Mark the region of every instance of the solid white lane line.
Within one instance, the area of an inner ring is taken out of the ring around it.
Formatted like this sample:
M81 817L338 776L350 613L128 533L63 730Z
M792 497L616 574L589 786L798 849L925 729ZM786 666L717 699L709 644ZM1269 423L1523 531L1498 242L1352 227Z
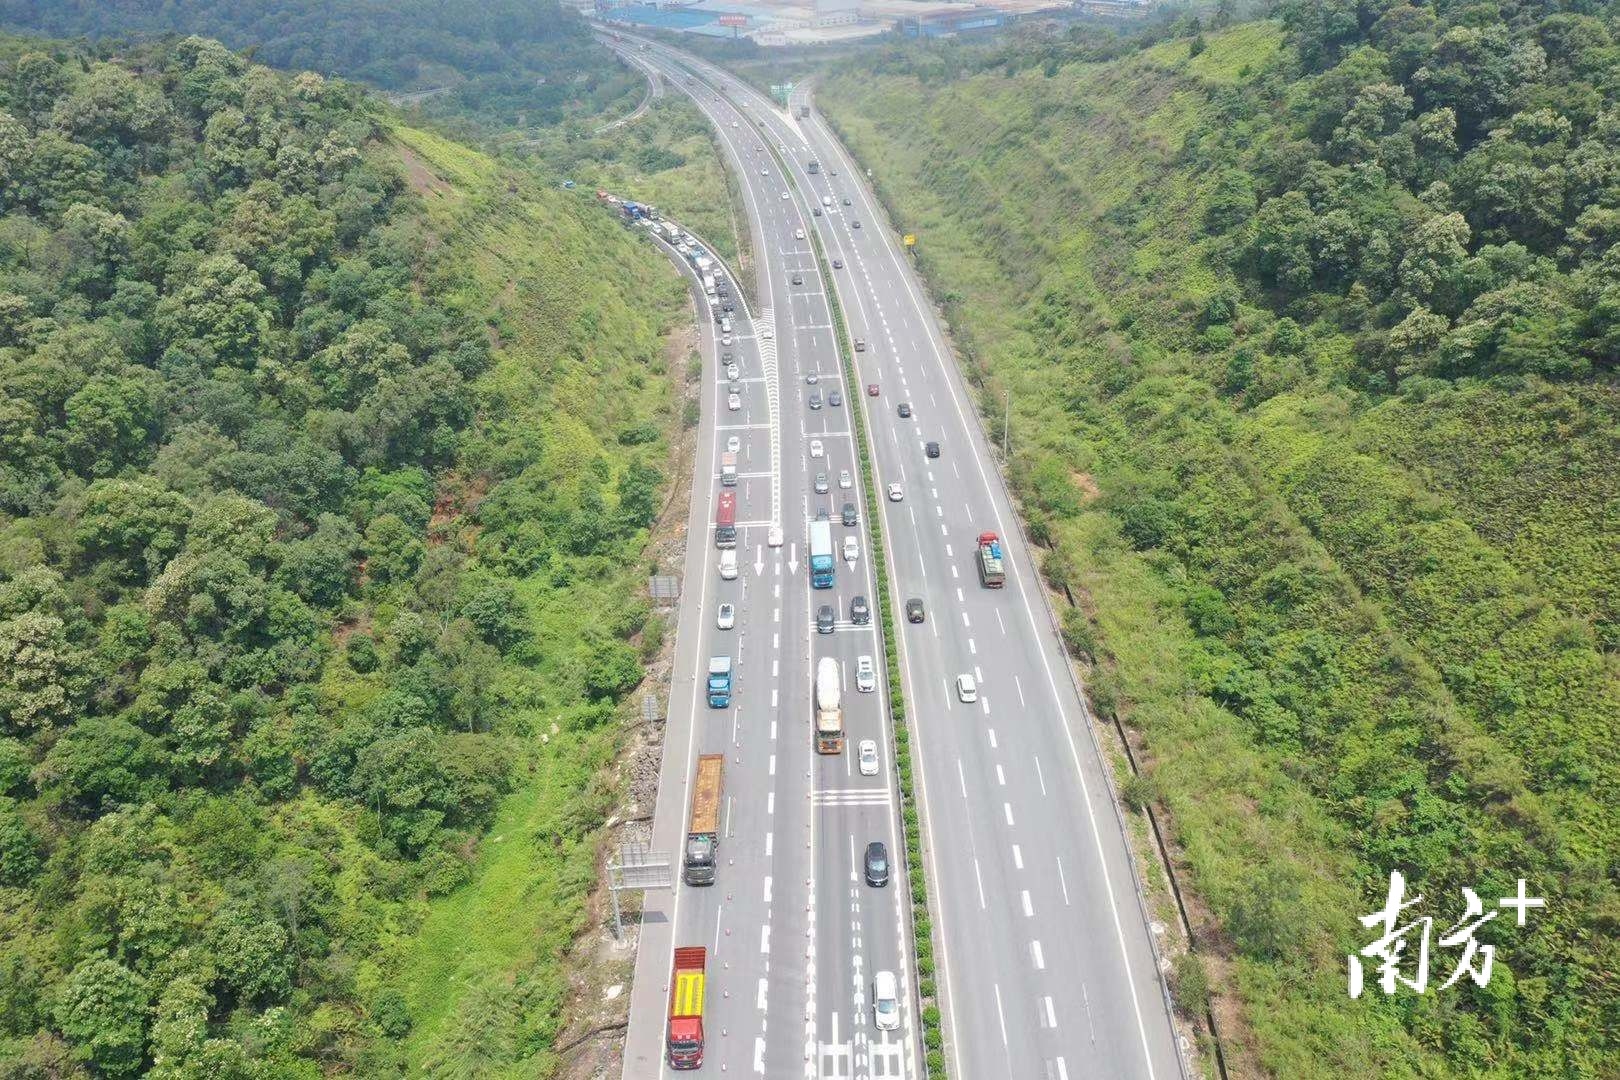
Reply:
M1067 888L1065 876L1063 870L1061 858L1056 860L1063 895L1066 906L1070 905L1070 900Z
M1047 790L1044 781L1044 774L1037 756L1034 759L1041 791L1043 796L1047 796Z
M1004 1045L1004 1047L1008 1045L1004 1014L1001 997L999 990L999 984L993 984L994 994L997 1007L999 1024Z

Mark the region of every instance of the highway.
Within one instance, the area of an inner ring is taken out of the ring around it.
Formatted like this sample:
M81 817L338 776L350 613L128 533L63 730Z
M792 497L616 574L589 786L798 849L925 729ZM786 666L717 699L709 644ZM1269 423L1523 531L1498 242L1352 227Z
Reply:
M947 1054L955 1076L970 1078L1180 1077L1184 1067L1123 830L1100 755L1003 484L926 294L853 162L797 91L789 113L713 66L655 43L640 54L709 113L743 186L759 260L759 294L781 333L781 472L784 503L798 514L817 504L805 483L822 466L799 451L805 438L824 431L832 470L855 467L839 409L805 410L804 371L837 377L827 300L798 229L816 229L835 273L845 321L866 346L854 355L862 387L843 406L866 408L880 489L899 483L903 500L882 502L896 611L910 597L924 601L926 621L897 626L928 854ZM777 919L769 933L808 934L803 957L772 955L767 1007L759 1010L765 1060L744 1053L729 1065L774 1077L790 1075L776 1026L804 1012L805 1076L894 1076L872 1053L870 1002L856 995L877 965L907 966L901 889L873 890L847 879L863 837L897 838L893 807L862 802L879 785L894 800L878 693L855 703L850 738L879 737L885 758L882 777L846 776L847 758L800 760L812 790L803 846L785 860L752 860L739 878L756 892L762 874L777 882L774 912L740 902L720 918ZM801 572L783 570L782 634L813 656L827 654L810 632L812 597ZM787 645L778 683L781 722L801 727L808 720L810 666ZM677 889L676 936L685 945L715 922L707 895L718 890ZM975 573L975 538L985 530L999 534L1007 556L1006 588L984 589ZM843 628L831 637L841 661L879 647L869 628ZM662 1005L635 998L628 1048L662 1023ZM917 1070L911 980L906 972L900 1064ZM659 986L667 984L668 949L651 965L644 937L636 994L650 965ZM964 701L955 684L962 673L976 678L977 700ZM743 712L757 717L759 691L745 683ZM788 913L781 883L803 876ZM732 772L757 771L756 751L743 754ZM865 1058L848 1025L864 1016ZM844 613L851 586L841 566L838 593ZM800 962L780 986L776 964ZM864 554L856 581L871 595ZM739 1020L716 1045L738 1042ZM804 272L805 288L789 287L793 270ZM793 783L778 786L778 814Z
M700 94L743 185L757 263L757 309L739 309L730 345L702 311L706 379L678 641L652 841L659 850L680 853L696 756L726 754L719 871L714 886L677 885L672 896L650 893L644 910L624 1061L626 1079L672 1074L663 1060L663 1031L672 947L700 944L710 949L704 1071L779 1077L911 1078L919 1075L909 914L902 875L881 889L865 884L862 861L867 843L880 840L894 856L900 837L885 687L864 694L855 689L856 662L865 655L883 670L875 623L852 623L851 601L875 596L864 528L842 526L843 503L865 506L848 412L859 403L843 383L827 302L808 235L811 219L801 200L789 197L775 157L738 111ZM813 669L822 657L836 658L843 674L847 745L840 755L818 755L812 741ZM720 580L713 532L719 456L734 437L739 447L737 580ZM807 568L809 522L825 509L839 550L834 589L811 589ZM703 695L707 659L731 654L739 670L731 708L709 709ZM873 1013L872 982L877 971L893 971L901 991L898 1029L878 1031ZM880 747L878 775L860 775L855 748L868 738ZM729 409L725 353L738 365L739 410ZM832 633L817 633L814 612L826 604L837 614ZM715 610L722 601L736 605L735 627L719 630ZM846 536L860 548L851 562L841 556ZM773 524L782 527L781 547L768 544ZM815 492L817 473L824 474L826 493Z

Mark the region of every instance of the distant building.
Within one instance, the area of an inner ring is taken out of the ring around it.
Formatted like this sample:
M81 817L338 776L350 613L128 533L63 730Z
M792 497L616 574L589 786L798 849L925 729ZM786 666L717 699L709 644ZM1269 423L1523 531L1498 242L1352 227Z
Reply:
M899 20L897 27L903 34L912 37L943 37L979 31L996 30L1008 24L1010 16L1005 12L991 8L976 8L965 11L957 11L928 14Z

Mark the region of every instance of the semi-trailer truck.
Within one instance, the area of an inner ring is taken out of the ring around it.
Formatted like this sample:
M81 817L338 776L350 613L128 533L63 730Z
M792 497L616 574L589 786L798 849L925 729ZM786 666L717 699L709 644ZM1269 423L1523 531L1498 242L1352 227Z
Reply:
M704 1005L706 974L706 949L700 945L674 948L666 1039L668 1065L675 1070L693 1070L701 1067L703 1060L704 1038Z
M818 520L811 523L810 530L810 547L809 568L812 587L820 589L834 587L835 559L830 521Z
M841 698L841 673L837 659L825 657L818 661L815 685L816 703L816 751L822 754L836 754L842 752L845 739Z
M699 756L691 801L689 825L684 855L683 876L687 885L707 885L715 883L719 834L719 813L722 785L723 754L712 754Z
M708 701L710 708L725 708L729 706L732 693L732 678L733 674L732 659L729 655L713 657L709 659L707 689Z
M719 494L716 516L715 541L716 547L722 549L735 548L737 541L736 516L736 497L734 492L724 491Z
M1002 548L997 535L991 532L979 534L977 545L977 563L981 583L988 588L1002 588L1005 583L1005 566Z

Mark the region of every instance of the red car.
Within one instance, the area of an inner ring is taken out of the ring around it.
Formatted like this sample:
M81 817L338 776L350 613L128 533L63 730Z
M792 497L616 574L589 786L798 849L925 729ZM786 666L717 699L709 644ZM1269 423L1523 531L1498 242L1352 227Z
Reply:
M879 385L875 383L871 384L868 384L866 389L868 396L875 397L879 396Z

